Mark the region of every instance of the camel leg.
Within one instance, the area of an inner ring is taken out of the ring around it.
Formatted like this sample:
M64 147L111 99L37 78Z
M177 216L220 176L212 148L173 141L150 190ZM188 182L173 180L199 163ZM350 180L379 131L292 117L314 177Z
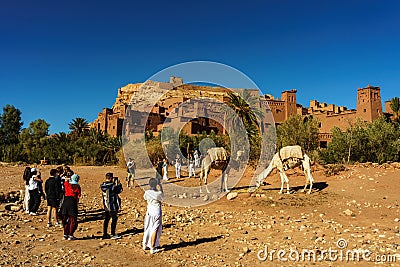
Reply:
M226 192L230 191L228 189L228 184L227 186L228 180L228 173L225 173L225 180L224 178L225 184L225 192Z
M279 192L277 193L282 194L285 181L283 176L281 172L279 170L279 174L281 179L281 188Z
M311 163L310 157L309 159L308 155L304 154L303 168L307 178L310 185L309 190L307 193L307 194L311 194L313 184L314 180L314 179L311 173L311 166L310 161ZM305 186L304 191L306 188Z
M288 178L282 168L281 170L280 168L279 172L281 179L281 188L279 194L282 194L283 192L283 188L286 181L286 183L287 190L286 194L290 194L290 189L289 182Z
M210 192L207 185L208 171L210 170L205 170L204 177L204 183L207 193L211 193Z
M303 192L305 192L306 189L308 184L309 184L309 178L307 173L304 169L305 179L306 179L304 188L300 191Z
M227 184L228 180L228 176L227 172L224 172L223 170L221 178L221 183L220 192L225 192L223 191L227 192L229 191L228 188Z
M310 168L308 168L307 171L309 182L310 185L309 190L307 193L307 194L311 194L313 183L314 180L310 170Z
M305 176L305 178L306 180L304 188L300 191L303 192L305 192L306 188L307 190L307 186L310 182L310 179L308 174L307 172L306 163L304 159L302 162L303 171Z
M200 178L199 179L200 193L202 193L202 189L203 175L203 167L201 167Z
M289 180L284 171L283 173L287 187L287 191L286 194L290 194L290 191Z
M222 173L221 179L220 192L223 192L223 189L225 180L224 173Z

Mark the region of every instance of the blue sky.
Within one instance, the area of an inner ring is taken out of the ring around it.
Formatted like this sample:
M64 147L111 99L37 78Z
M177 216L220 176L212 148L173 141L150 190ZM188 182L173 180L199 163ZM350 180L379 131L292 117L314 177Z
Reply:
M357 88L369 85L380 86L383 102L400 94L400 1L340 0L330 1L312 0L294 1L285 0L267 1L110 1L21 1L5 0L0 3L0 107L11 104L20 109L25 128L31 121L41 118L51 124L50 133L68 131L68 122L77 117L83 117L90 121L94 120L103 107L111 107L117 94L117 89L129 83L141 82L163 69L175 64L196 60L216 61L236 68L250 77L263 92L279 97L282 90L297 88L298 103L308 106L311 99L355 108Z

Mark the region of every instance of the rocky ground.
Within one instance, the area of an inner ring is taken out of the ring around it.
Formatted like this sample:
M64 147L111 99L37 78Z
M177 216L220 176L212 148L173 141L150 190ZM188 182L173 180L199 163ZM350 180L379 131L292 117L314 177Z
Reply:
M40 216L30 216L21 211L10 211L6 203L0 204L0 248L3 252L0 256L0 266L228 266L343 266L361 264L348 253L349 262L345 260L347 252L358 252L362 266L380 264L391 266L400 266L399 201L400 170L398 165L388 164L381 166L375 164L351 165L336 175L325 177L322 167L314 167L315 188L310 196L300 192L305 177L298 171L288 172L294 195L278 195L280 181L276 173L267 179L267 184L251 195L242 189L237 190L238 196L230 201L224 198L206 205L194 208L163 206L163 218L162 251L158 254L151 255L140 248L143 235L143 223L146 205L143 199L143 190L137 187L133 190L125 189L121 196L123 204L116 231L123 237L119 240L102 240L102 206L99 186L106 172L110 171L120 177L125 177L125 169L116 167L72 167L81 177L82 197L80 207L79 225L76 235L77 241L63 241L61 227L48 227L44 211L46 204L42 203ZM22 174L24 166L1 166L0 171L0 190L3 201L7 201L7 193L23 189ZM316 260L306 258L302 260L301 256L306 249L315 252ZM251 173L247 173L238 186L247 184ZM51 166L41 166L45 180ZM192 178L181 183L198 185L197 179ZM211 176L217 176L216 170Z

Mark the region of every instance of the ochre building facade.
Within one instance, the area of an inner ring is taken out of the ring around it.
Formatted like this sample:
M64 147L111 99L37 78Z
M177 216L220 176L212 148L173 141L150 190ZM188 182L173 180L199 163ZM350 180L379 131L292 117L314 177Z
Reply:
M318 119L320 123L319 136L321 147L331 140L331 129L336 126L343 130L347 129L358 117L370 123L383 114L380 87L368 86L357 89L356 109L349 110L345 107L332 104L320 103L316 100L310 100L310 107L304 107L296 102L297 89L282 91L280 99L268 94L261 96L261 106L268 109L267 114L272 114L275 124L279 125L285 121L292 115L298 114L302 116L310 115ZM153 106L146 122L146 129L151 130L156 133L169 123L176 123L185 124L183 130L188 134L194 134L204 131L208 132L224 133L224 122L218 123L201 115L205 113L216 112L210 105L204 107L198 102L191 105L191 98L210 97L226 103L229 99L227 94L233 90L218 87L184 84L182 78L176 77L171 77L169 82L157 82L151 81L153 87L167 89L168 93ZM128 85L118 89L118 95L112 108L105 108L99 113L97 119L89 126L103 131L112 136L122 136L123 127L127 127L134 132L134 125L124 125L124 119L127 112L133 112L130 107L132 97L139 89L142 83ZM387 100L385 106L385 113L393 113ZM254 96L258 95L258 89L246 89ZM220 121L226 120L221 115ZM182 107L181 103L188 103Z

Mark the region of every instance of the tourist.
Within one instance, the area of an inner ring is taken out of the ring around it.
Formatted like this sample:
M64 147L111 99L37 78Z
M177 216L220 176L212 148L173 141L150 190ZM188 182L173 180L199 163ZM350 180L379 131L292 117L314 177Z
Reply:
M162 229L162 210L161 205L163 197L163 191L161 186L159 192L157 189L157 179L151 178L149 182L150 189L145 191L144 198L147 202L147 210L144 223L143 249L144 250L150 247L150 253L153 254L159 252L160 240Z
M59 183L60 187L60 191L59 200L60 200L59 207L60 207L62 199L63 199L64 195L64 191L63 186L64 178L62 178L64 171L62 166L59 166L56 168L57 172L57 173L55 177L55 180Z
M46 196L44 191L43 188L43 181L41 177L41 173L42 172L38 171L36 177L37 184L38 188L38 190L40 197L41 197L45 200L46 200Z
M76 174L73 174L69 179L68 174L65 178L64 184L65 192L64 200L61 207L62 220L64 232L63 240L75 240L74 233L77 228L78 224L77 218L78 216L78 207L79 199L81 195L81 189L78 182L80 177Z
M200 155L198 150L196 148L194 152L195 167L198 168L200 167Z
M30 215L37 215L37 212L39 208L41 201L40 192L39 194L38 183L41 181L37 177L38 170L36 168L32 168L31 171L31 176L29 180L29 184L28 188L30 197L29 198L29 206L28 210Z
M127 188L129 188L132 180L132 188L135 188L134 180L135 176L136 164L134 160L135 159L129 158L129 160L127 164L127 175L126 179L127 183Z
M162 167L163 171L163 180L168 180L168 163L166 158L165 160L164 158Z
M61 184L57 179L58 171L55 169L51 169L50 172L50 177L46 180L45 185L45 190L47 198L47 207L48 205L47 216L48 221L47 225L48 227L52 226L51 219L52 213L55 223L56 227L61 225L59 222L57 215L57 210L59 206L60 202L61 192Z
M29 213L29 201L30 197L29 190L29 181L31 177L31 167L27 166L24 171L23 178L25 185L25 194L23 204L23 209L24 209L26 213Z
M160 184L161 186L161 182L163 167L164 163L162 162L160 158L157 159L156 168L156 179L159 185Z
M176 178L180 179L179 178L181 177L181 172L180 174L181 168L181 163L182 165L181 159L179 154L176 155L175 164Z
M191 176L196 177L195 170L195 162L191 154L189 154L189 178L193 177Z
M111 226L111 235L111 239L120 239L121 237L116 234L116 226L118 218L118 214L120 207L121 203L120 199L118 195L123 191L122 185L117 177L113 178L113 173L106 173L106 179L100 186L102 192L103 202L105 213L105 217L103 227L103 239L110 238L108 234L108 226L110 219L112 219Z

